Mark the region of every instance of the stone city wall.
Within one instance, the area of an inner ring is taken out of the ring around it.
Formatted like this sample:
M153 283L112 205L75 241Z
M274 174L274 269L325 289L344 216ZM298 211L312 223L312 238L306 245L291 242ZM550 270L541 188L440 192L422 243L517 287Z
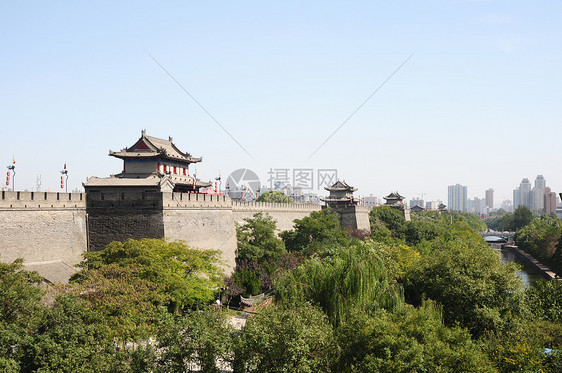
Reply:
M192 247L222 250L226 269L230 272L233 268L236 251L236 237L235 222L243 223L243 219L252 217L256 212L266 212L277 221L278 230L287 230L293 228L293 222L321 209L319 205L248 202L233 201L227 196L186 193L165 193L145 191L126 190L122 191L89 193L16 192L2 191L0 202L0 261L10 262L20 257L27 263L63 262L71 266L79 263L85 250L100 250L111 241L146 238L166 238L172 240L183 240Z
M247 202L233 201L232 206L234 221L240 224L244 224L244 219L252 217L255 213L262 212L269 214L274 219L277 221L277 229L280 231L293 229L295 219L301 219L314 211L319 211L322 209L320 205L308 204L291 204L281 203L259 202Z
M1 191L0 200L0 260L4 262L11 262L18 258L23 258L25 264L34 265L38 263L47 263L62 262L71 267L80 262L87 246L85 198L84 193L22 192Z

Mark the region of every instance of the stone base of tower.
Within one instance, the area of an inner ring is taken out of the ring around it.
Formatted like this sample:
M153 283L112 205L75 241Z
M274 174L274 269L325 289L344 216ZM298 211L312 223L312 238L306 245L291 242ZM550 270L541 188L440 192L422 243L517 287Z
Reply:
M355 205L353 206L331 207L338 215L341 227L347 230L355 230L362 231L369 234L371 233L369 218L369 211L368 207Z

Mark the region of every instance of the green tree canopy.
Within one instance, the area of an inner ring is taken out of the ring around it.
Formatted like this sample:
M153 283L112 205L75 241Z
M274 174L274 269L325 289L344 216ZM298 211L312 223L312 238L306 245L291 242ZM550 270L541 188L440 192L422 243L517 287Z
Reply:
M275 235L276 225L276 221L268 214L260 213L253 214L253 217L244 219L245 224L236 226L238 247L237 252L237 261L248 260L267 261L269 258L274 260L286 252L284 242Z
M219 372L216 362L223 363L232 361L234 331L224 314L215 309L205 307L200 310L187 312L183 315L172 315L166 312L159 314L157 331L155 335L155 349L150 346L145 347L142 371L167 372L201 371L194 366L200 367L203 372Z
M280 191L266 191L260 195L257 200L257 202L262 202L283 203L292 203L292 202L289 197L282 192Z
M0 371L7 372L18 372L22 369L20 364L23 352L23 347L28 341L46 309L41 303L43 292L39 286L42 280L38 273L23 271L23 259L18 259L10 264L0 262Z
M307 304L288 309L277 309L273 306L267 307L247 320L246 325L239 337L235 346L235 357L234 372L332 372L331 367L339 354L339 348L334 338L333 331L324 313L318 309Z
M22 360L22 371L53 372L118 372L126 356L116 351L112 342L111 330L100 313L93 311L86 302L81 301L73 296L63 295L58 297L54 305L48 311L44 313L36 330L29 342L24 348L24 356Z
M526 293L529 307L534 316L540 319L557 322L562 322L562 281L538 281L534 286L527 288Z
M396 304L402 302L402 296L397 292L396 288L390 285L387 270L381 254L376 248L366 243L361 243L348 247L343 247L332 255L324 258L315 257L304 262L276 283L275 292L275 299L285 306L290 307L309 302L320 307L328 316L333 325L338 325L348 317L351 309L366 306L392 307Z
M371 225L372 234L376 236L378 231L384 226L390 231L393 238L401 239L404 238L404 233L406 226L406 221L402 211L388 206L380 206L372 208L369 214L369 217Z
M445 323L450 326L458 325L468 328L474 335L479 336L486 330L500 330L514 316L520 314L523 308L523 299L522 284L516 273L516 266L512 264L503 264L497 254L488 248L481 238L470 230L462 234L456 233L456 240L441 243L434 251L423 256L415 267L406 274L405 288L407 299L419 305L425 296L442 304Z
M301 253L306 256L310 256L314 253L321 253L328 249L344 245L348 245L350 241L347 232L341 229L337 214L332 209L322 209L324 210L311 212L310 216L295 220L293 230L282 232L280 235L284 242L287 250Z
M123 272L132 278L138 279L139 283L146 281L142 286L146 289L153 287L159 295L163 297L168 308L176 310L180 307L190 308L209 302L221 285L223 271L221 267L220 251L212 250L199 250L190 248L184 243L179 241L169 242L162 239L143 239L139 240L129 240L124 243L118 242L112 242L103 250L84 254L85 259L80 265L83 269L73 277L72 282L82 284L90 283L95 286L95 279L119 279L114 274L118 267L124 268ZM113 264L113 267L105 267ZM133 303L136 299L130 299Z
M440 312L433 303L428 302L416 308L406 304L391 311L379 309L372 314L358 311L351 314L349 321L338 330L338 337L342 350L338 368L338 372L451 372L495 372L489 360L476 343L472 341L469 333L457 327L449 328L443 325Z
M516 232L515 241L518 247L529 253L533 256L539 259L546 259L547 261L552 258L562 237L562 220L544 215L543 215L536 218Z
M513 218L513 226L511 230L514 231L518 230L524 227L532 221L534 216L532 211L528 207L521 205L514 211Z

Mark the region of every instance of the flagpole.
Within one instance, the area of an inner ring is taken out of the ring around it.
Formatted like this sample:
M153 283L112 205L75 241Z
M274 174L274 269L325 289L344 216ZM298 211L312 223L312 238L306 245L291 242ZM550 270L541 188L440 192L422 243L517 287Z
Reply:
M15 159L13 156L13 160L12 165L7 166L8 169L13 172L12 183L13 187L13 191L15 191L15 178L16 174L15 169Z
M65 161L64 167L62 171L60 171L62 175L66 176L65 185L65 191L67 194L68 188L68 172L66 164L66 162Z

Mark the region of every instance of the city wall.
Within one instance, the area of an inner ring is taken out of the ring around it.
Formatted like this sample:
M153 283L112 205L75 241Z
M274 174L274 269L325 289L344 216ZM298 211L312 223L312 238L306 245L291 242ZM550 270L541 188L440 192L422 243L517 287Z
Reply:
M18 258L23 258L27 268L35 270L51 272L51 278L58 279L67 277L75 271L74 266L81 261L83 252L87 249L87 230L85 197L83 193L10 192L2 190L0 198L0 260L4 262L11 262Z
M166 238L183 240L195 247L219 249L223 254L226 269L233 269L235 265L236 245L236 234L235 223L243 224L245 218L251 218L256 213L261 212L269 214L277 223L278 231L293 229L294 219L301 219L314 211L318 211L322 208L317 205L256 202L248 202L232 201L228 196L182 193L163 193L163 210L164 234Z
M244 219L252 217L257 212L269 213L277 222L278 231L292 229L294 219L300 219L322 208L316 205L245 202L232 201L228 196L196 194L140 192L132 191L101 193L70 193L1 191L0 200L0 261L11 262L18 258L23 258L26 267L37 271L48 279L64 282L76 270L74 266L82 260L82 254L88 250L99 250L113 240L124 241L130 238L166 238L172 240L183 240L191 246L206 249L222 250L225 269L230 272L235 266L236 242L235 223L244 223Z

